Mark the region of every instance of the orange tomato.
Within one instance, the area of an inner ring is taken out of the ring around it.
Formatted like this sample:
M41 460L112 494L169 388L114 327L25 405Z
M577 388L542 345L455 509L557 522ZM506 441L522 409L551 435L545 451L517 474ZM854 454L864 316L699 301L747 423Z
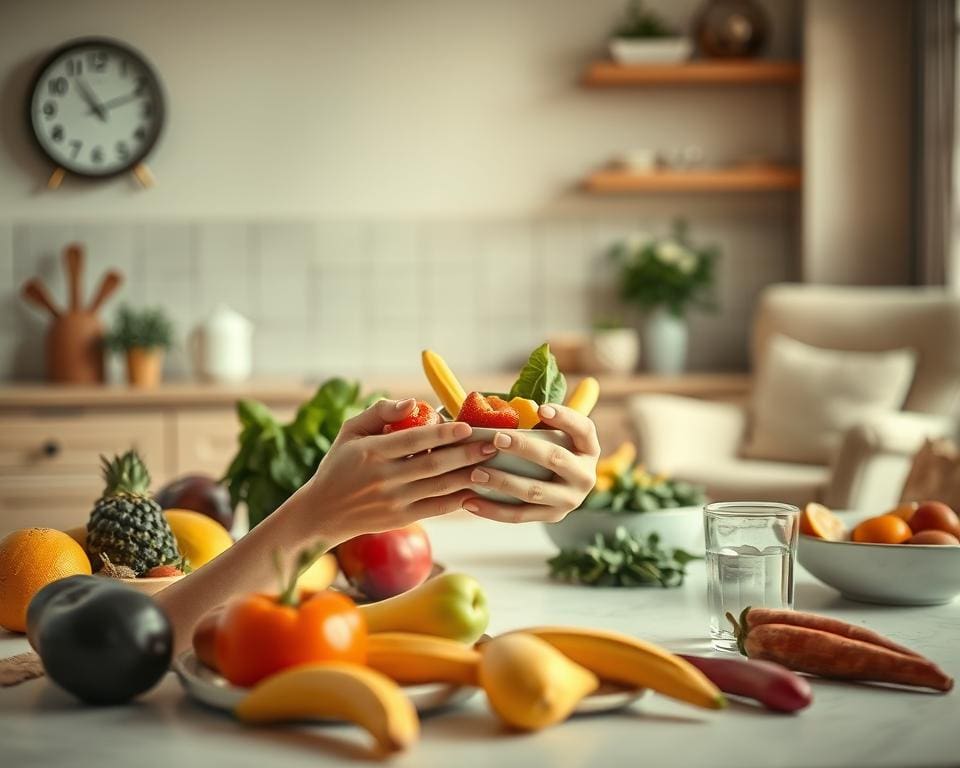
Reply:
M913 517L909 520L909 524L914 533L930 530L944 531L960 538L960 519L954 511L946 504L938 501L923 501L918 507Z
M311 596L298 605L288 604L276 596L257 594L238 597L228 603L216 626L215 639L216 667L225 678L235 685L250 686L271 675L293 666L330 661L345 661L361 664L366 662L367 631L365 619L352 600L340 593L325 591Z
M887 514L891 514L899 517L909 524L919 505L919 502L902 502L896 507L889 511Z
M898 516L891 514L886 514L865 520L855 527L852 533L853 542L868 543L899 544L907 541L913 534L908 524Z
M811 502L804 507L800 517L800 533L815 537L833 541L842 540L845 532L845 527L842 521L825 506L817 503Z

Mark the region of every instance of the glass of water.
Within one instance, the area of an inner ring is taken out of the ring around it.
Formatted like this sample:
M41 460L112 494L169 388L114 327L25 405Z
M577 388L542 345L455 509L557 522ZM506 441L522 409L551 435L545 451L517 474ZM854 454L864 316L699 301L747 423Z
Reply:
M708 596L710 615L710 631L713 647L725 651L737 651L736 640L731 623L726 616L728 612L738 619L742 610L749 606L792 610L794 597L794 567L798 538L798 508L787 504L760 502L726 502L709 504L704 507L704 518Z

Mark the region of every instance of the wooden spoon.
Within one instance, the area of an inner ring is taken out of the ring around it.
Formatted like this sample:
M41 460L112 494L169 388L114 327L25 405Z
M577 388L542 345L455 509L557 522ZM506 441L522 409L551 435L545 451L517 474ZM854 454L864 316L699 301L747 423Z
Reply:
M81 245L75 243L67 246L64 253L64 256L67 266L70 288L70 312L76 312L81 310L81 282L84 258L83 249Z
M97 291L87 311L91 313L96 313L102 305L117 289L122 283L122 276L117 272L111 270L105 274Z
M48 310L54 319L61 317L61 311L54 305L53 301L46 288L40 280L34 278L27 281L22 288L21 294L24 299L40 307Z

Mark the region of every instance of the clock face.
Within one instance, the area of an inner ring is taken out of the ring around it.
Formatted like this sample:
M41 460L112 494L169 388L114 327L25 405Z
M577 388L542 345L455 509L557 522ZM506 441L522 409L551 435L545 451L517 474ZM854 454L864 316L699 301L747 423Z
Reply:
M94 177L106 177L128 170L143 160L157 140L163 122L164 108L163 95L159 80L146 60L134 51L113 41L92 38L72 42L54 52L42 66L34 86L29 107L30 122L40 148L57 165L75 174Z

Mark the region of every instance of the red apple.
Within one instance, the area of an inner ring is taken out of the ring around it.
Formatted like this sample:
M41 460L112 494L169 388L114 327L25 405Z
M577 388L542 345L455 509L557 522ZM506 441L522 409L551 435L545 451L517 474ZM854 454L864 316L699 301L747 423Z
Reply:
M432 569L433 564L429 539L420 524L413 524L404 528L380 533L360 535L339 545L336 550L337 559L342 572L353 585L367 596L375 600L385 599L412 589L426 580Z

